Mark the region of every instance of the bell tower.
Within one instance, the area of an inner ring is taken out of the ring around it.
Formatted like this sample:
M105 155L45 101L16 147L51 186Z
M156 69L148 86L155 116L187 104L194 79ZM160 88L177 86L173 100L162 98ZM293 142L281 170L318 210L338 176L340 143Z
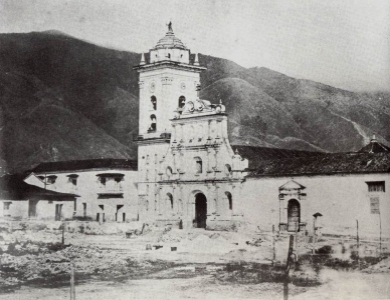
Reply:
M140 94L139 135L144 139L159 138L162 134L171 133L171 124L170 120L173 119L175 110L179 107L183 107L187 99L196 99L196 87L199 83L200 79L200 72L205 69L199 66L198 58L195 54L195 60L190 64L190 51L174 34L171 23L169 23L167 32L149 52L148 61L142 53L140 65L133 68L140 73L139 82Z
M157 172L159 163L167 154L169 147L172 130L172 120L178 112L182 110L187 101L197 98L197 87L200 82L200 72L207 69L199 66L198 55L192 61L190 51L174 33L170 22L166 33L149 52L147 55L142 54L140 64L134 68L139 74L139 134L136 140L138 147L138 162L139 180L138 187L141 206L156 198L156 193L158 176ZM150 207L154 207L152 203L149 203Z

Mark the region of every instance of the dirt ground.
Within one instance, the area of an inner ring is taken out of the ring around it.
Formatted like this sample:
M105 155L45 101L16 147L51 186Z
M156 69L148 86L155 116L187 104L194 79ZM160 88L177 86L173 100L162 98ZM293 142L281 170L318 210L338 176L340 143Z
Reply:
M320 238L313 255L312 244L306 236L299 237L296 252L298 260L291 270L288 279L285 275L285 267L288 245L288 236L275 237L275 261L273 251L273 234L252 231L242 232L215 232L196 229L184 230L148 227L141 232L141 227L116 229L100 227L95 224L87 225L83 229L67 226L62 244L62 232L57 223L54 227L36 224L11 228L4 226L0 234L1 258L0 299L70 299L70 272L73 264L75 272L77 299L108 299L113 296L117 299L325 299L390 299L390 260L386 243L382 245L384 255L379 259L377 243L361 242L359 256L356 251L356 244L353 239L329 237ZM133 233L127 239L125 232Z

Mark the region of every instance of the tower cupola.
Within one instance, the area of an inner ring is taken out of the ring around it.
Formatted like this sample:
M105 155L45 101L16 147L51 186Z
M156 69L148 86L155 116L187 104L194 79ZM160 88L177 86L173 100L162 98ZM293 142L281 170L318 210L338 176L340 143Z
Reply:
M181 40L176 37L173 31L171 21L168 25L168 30L165 36L158 41L155 47L150 50L150 63L153 63L163 61L172 61L184 63L189 65L190 52Z

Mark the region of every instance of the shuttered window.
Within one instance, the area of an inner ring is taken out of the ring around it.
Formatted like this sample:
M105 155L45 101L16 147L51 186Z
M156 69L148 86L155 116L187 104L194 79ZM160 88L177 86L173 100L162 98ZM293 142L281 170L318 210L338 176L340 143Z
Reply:
M385 182L383 181L376 181L372 182L366 182L368 186L368 191L371 192L385 192Z

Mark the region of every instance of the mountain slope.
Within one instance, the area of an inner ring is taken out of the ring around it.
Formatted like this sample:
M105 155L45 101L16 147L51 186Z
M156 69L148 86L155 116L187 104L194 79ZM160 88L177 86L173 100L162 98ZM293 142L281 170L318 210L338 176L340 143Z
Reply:
M120 158L130 158L129 149L79 113L74 111L59 99L38 79L15 72L0 73L0 105L1 125L0 138L2 142L1 157L7 164L9 171L14 172L28 169L43 161L81 159L107 157Z
M138 130L138 74L131 68L139 63L140 55L136 53L106 49L55 31L23 34L0 34L0 167L6 165L12 172L23 171L42 161L93 158L123 158L136 157L136 147L131 138ZM229 114L229 135L233 143L306 150L339 151L353 151L362 147L374 132L384 144L390 144L390 98L388 93L355 93L338 89L315 82L293 78L265 68L244 68L229 60L199 54L200 65L209 68L201 74L202 97L217 103L222 98Z

